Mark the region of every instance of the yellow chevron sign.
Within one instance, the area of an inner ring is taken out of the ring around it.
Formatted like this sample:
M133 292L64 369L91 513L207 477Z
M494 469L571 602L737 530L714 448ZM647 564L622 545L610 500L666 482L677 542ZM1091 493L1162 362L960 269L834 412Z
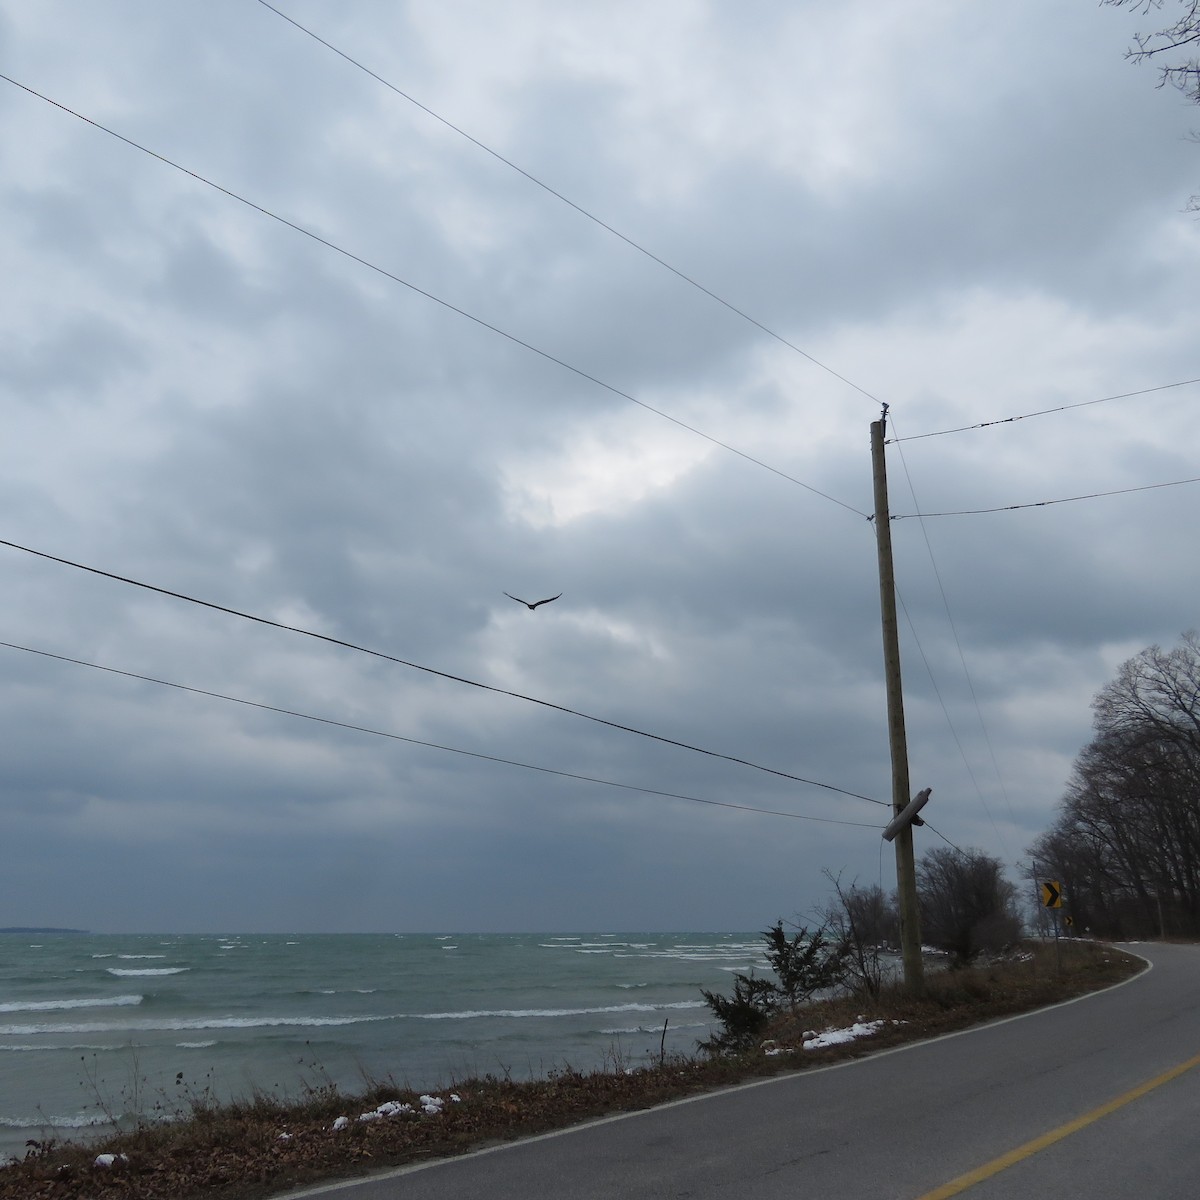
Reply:
M1062 908L1061 884L1056 881L1042 883L1042 906L1049 908Z

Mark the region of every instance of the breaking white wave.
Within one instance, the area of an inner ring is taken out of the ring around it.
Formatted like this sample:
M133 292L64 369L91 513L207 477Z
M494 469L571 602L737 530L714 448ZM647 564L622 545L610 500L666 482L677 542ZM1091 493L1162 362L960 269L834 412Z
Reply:
M124 1023L106 1022L92 1022L72 1024L60 1024L0 1025L0 1036L28 1036L50 1033L69 1033L74 1034L197 1031L217 1029L247 1029L286 1027L310 1028L343 1026L394 1019L388 1016L373 1015L352 1017L273 1017L163 1018Z
M78 1114L71 1116L53 1116L21 1117L4 1115L0 1114L0 1127L7 1127L13 1129L38 1129L42 1128L81 1129L105 1125L109 1123L105 1117L93 1114Z
M24 1044L14 1043L0 1045L0 1053L6 1052L13 1053L34 1052L75 1051L106 1052L118 1050L123 1052L128 1046L119 1047L103 1044Z
M188 972L191 968L183 967L157 968L113 968L105 968L109 974L120 977L128 977L137 976L144 977L167 976Z
M103 998L86 998L36 1001L34 1000L0 1003L0 1013L59 1011L103 1007L121 1007L142 1004L143 996L135 994Z
M690 1009L704 1007L703 1001L681 1001L661 1004L641 1004L631 1003L616 1005L563 1009L472 1010L467 1011L412 1014L422 1020L444 1020L490 1018L542 1018L563 1017L625 1012L655 1012L676 1009Z
M649 1034L658 1035L662 1033L662 1026L633 1026L617 1028L603 1028L598 1031L603 1036L630 1036L638 1034ZM684 1022L671 1025L671 1031L676 1032L687 1029L705 1029L709 1027L707 1022Z
M435 1021L448 1020L554 1018L629 1012L655 1013L670 1010L686 1010L704 1007L703 1001L681 1001L661 1004L626 1004L571 1008L472 1010L438 1012L316 1017L300 1016L218 1017L206 1018L152 1018L131 1022L84 1022L72 1024L42 1024L0 1025L0 1036L31 1036L48 1033L75 1034L196 1031L226 1029L251 1030L261 1028L323 1028L408 1019Z

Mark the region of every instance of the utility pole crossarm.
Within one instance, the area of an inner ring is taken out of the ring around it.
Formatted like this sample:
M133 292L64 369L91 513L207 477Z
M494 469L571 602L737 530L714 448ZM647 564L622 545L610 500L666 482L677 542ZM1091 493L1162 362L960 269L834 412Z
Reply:
M930 797L932 788L925 788L915 796L901 812L895 815L883 832L882 837L886 840L890 841L894 840L901 830L907 827L923 825L923 821L918 814Z

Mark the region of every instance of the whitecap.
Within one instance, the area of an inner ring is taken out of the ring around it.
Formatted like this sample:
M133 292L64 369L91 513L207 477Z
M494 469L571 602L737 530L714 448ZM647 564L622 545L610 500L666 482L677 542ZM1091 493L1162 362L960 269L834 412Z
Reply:
M0 1115L0 1127L6 1127L15 1129L60 1128L80 1129L109 1124L105 1117L92 1114L76 1115L70 1116L50 1116L20 1117Z
M102 998L70 999L34 1001L23 1001L0 1003L0 1012L43 1012L100 1007L116 1007L142 1004L143 996L134 994Z
M511 1019L563 1017L625 1012L654 1012L677 1009L690 1009L704 1007L703 1000L653 1004L642 1004L630 1003L615 1005L567 1009L469 1010L465 1011L413 1014L416 1018L426 1020L458 1020L488 1018L507 1018Z
M107 972L115 976L124 977L138 976L145 977L167 976L187 972L191 968L183 967L170 967L168 968L106 968Z
M46 1034L133 1033L151 1031L164 1032L289 1027L313 1028L320 1027L332 1027L389 1020L393 1017L375 1016L310 1018L306 1017L271 1017L159 1018L122 1023L110 1022L94 1022L71 1024L0 1025L0 1037Z
M22 1044L11 1043L0 1046L0 1052L32 1052L77 1051L104 1052L117 1051L123 1052L129 1048L129 1044L119 1047L102 1044Z

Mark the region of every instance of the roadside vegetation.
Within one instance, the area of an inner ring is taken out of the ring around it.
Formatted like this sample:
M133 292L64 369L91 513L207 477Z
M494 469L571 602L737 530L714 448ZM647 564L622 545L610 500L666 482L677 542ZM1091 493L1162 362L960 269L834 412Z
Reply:
M1166 651L1152 645L1122 665L1113 679L1093 699L1095 737L1079 754L1054 825L1030 848L1034 878L1055 880L1062 885L1065 909L1077 929L1116 939L1151 937L1197 938L1200 934L1200 635L1187 632L1176 647Z
M764 935L768 951L786 971L771 980L769 1015L752 1039L735 1047L716 1043L694 1057L625 1062L615 1052L603 1070L583 1072L564 1066L539 1080L519 1082L500 1077L458 1081L434 1093L419 1094L388 1082L372 1083L354 1097L320 1085L293 1099L258 1094L236 1103L217 1104L207 1089L181 1085L181 1100L172 1106L162 1097L140 1127L88 1144L31 1143L24 1159L0 1169L0 1200L95 1200L102 1197L153 1200L253 1200L325 1180L352 1178L455 1154L760 1078L812 1069L1061 1001L1113 984L1138 972L1141 961L1102 944L1080 941L1022 943L997 956L977 955L974 964L930 973L924 994L916 998L887 980L873 989L849 983L835 998L817 998L807 986L845 947L825 930L820 951L810 955L811 934L786 934L780 922ZM820 1032L868 1029L868 1035L828 1044Z

